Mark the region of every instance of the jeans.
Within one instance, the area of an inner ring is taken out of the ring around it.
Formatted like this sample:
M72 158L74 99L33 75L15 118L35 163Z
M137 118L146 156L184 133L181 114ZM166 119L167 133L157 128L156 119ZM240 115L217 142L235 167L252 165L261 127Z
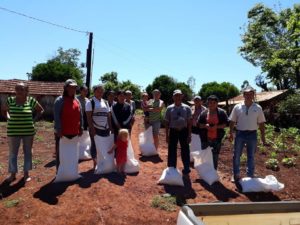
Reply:
M178 141L180 142L181 150L181 158L184 166L183 173L183 174L187 174L190 173L190 152L188 140L188 129L186 128L183 129L178 131L178 130L170 128L169 133L168 157L168 167L172 167L176 168L177 162L177 145Z
M212 149L213 162L215 170L217 170L218 166L219 152L220 154L221 145L221 141L219 140L210 140L212 141L208 140L210 141L204 142L202 144L202 149L205 150L209 145Z
M241 157L244 146L246 145L247 155L247 176L250 177L254 177L255 163L254 155L256 150L257 144L257 132L255 131L237 131L234 145L233 164L233 173L235 177L239 177L240 173L240 157Z
M9 165L8 172L11 173L17 173L18 171L17 159L18 155L19 148L22 140L23 145L24 159L24 164L23 168L24 172L27 172L32 169L32 150L33 140L33 136L9 136L8 138L9 152Z

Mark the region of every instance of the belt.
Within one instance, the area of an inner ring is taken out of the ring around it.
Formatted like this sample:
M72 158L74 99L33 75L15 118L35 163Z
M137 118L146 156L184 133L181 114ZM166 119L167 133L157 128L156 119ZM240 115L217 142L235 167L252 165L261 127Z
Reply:
M181 131L188 128L186 127L182 127L184 128L169 128L177 131Z
M236 131L243 132L249 132L247 133L253 132L257 132L257 130L238 130Z

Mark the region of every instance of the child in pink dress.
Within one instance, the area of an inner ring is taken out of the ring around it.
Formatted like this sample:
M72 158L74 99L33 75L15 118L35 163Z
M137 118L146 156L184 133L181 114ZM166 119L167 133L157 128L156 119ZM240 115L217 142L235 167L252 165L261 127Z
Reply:
M116 142L108 152L110 154L112 154L115 149L116 151L116 156L117 172L120 173L124 174L124 170L127 159L127 153L128 141L129 133L128 129L120 129L118 135L117 140Z

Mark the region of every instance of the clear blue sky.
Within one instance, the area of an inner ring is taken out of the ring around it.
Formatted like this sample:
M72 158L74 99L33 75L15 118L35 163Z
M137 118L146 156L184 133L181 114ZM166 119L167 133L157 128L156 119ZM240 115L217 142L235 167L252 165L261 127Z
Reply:
M261 2L270 7L278 4L278 0L265 0L261 1L253 0L212 0L208 1L192 0L188 1L176 0L151 0L146 1L136 0L119 1L113 0L80 0L76 1L66 0L37 1L31 0L22 1L10 0L1 0L0 6L35 17L81 30L94 32L94 54L95 52L92 84L99 83L100 76L107 72L116 71L120 80L129 80L145 88L158 75L167 74L182 82L186 82L189 76L196 77L196 84L195 91L198 91L203 83L214 81L228 81L240 87L243 81L248 80L253 86L255 76L259 73L259 69L255 68L238 54L238 47L241 46L240 35L243 31L239 29L247 22L247 11L257 3ZM78 48L82 53L81 61L85 61L88 38L85 34L73 32L38 22L0 10L1 33L0 38L0 79L7 79L17 78L27 79L26 73L31 71L35 64L44 62L54 55L60 45L65 49L72 48ZM281 0L281 8L290 7L300 1L292 0Z

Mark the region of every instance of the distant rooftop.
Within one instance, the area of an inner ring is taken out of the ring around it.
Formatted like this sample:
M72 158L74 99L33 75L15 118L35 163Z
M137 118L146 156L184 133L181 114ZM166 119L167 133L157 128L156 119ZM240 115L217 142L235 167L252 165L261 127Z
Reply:
M26 83L29 87L29 94L32 95L41 95L58 96L62 94L63 92L64 82L54 82L34 81L20 80L16 79L12 79L10 80L0 80L0 94L11 94L15 93L15 85L20 82L22 82Z
M257 102L263 102L271 99L286 92L288 90L278 90L274 91L262 92L256 93L255 100ZM228 100L228 104L231 105L239 104L240 103L244 101L244 99L243 94L241 94L237 96ZM226 101L222 101L224 102L219 102L219 105L226 105Z

